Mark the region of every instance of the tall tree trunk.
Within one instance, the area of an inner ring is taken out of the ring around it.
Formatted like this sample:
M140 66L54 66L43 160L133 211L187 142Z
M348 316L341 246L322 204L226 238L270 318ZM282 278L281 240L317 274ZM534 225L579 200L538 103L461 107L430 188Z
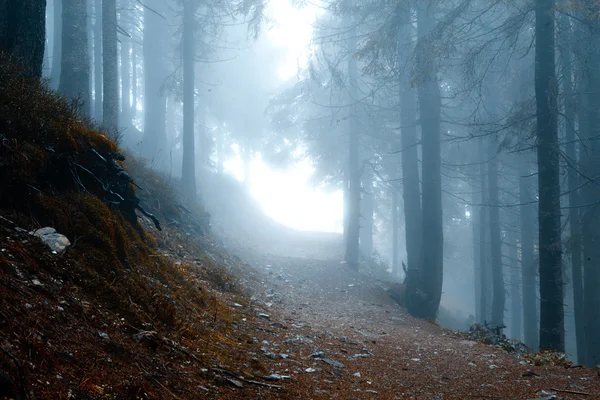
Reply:
M532 195L531 182L531 164L529 154L524 154L520 156L519 168L520 182L519 180L520 221L521 266L523 293L524 343L532 350L537 350L539 345L537 304L536 281L536 275L534 259L534 206L532 203L536 198Z
M582 139L580 151L580 170L585 180L582 184L581 193L582 203L592 205L583 209L581 232L583 252L584 299L583 297L585 346L586 350L584 363L590 366L594 366L600 363L600 248L600 194L597 178L600 172L598 157L600 150L600 118L598 114L600 109L600 100L598 96L600 89L600 30L596 17L592 16L588 22L592 35L584 38L586 44L584 48L587 61L587 70L583 76L587 76L587 85L580 90L583 94L582 99L580 119L580 135ZM590 2L588 6L595 10L595 2Z
M509 248L508 252L510 269L510 287L511 309L511 338L517 340L522 341L522 312L521 281L518 257L518 240L516 224L517 220L515 217L514 223L511 226L508 235L508 244Z
M194 0L184 0L183 5L183 36L182 40L183 62L183 140L182 183L187 196L191 199L195 200L197 195L196 183L195 150L194 111L195 95L195 79L194 75L195 61L195 45L194 36L196 6Z
M441 177L441 99L440 90L437 79L436 62L431 60L431 54L427 54L431 47L427 46L428 36L434 28L433 2L425 1L419 1L417 7L417 20L419 41L417 55L417 60L420 76L418 93L422 134L422 179L423 183L422 192L423 239L428 242L428 251L422 252L421 274L421 281L424 291L428 298L426 302L421 302L417 308L409 307L409 312L413 315L431 319L435 318L438 310L441 298L443 278L443 231Z
M131 82L132 86L131 90L132 100L132 119L137 119L138 91L138 56L136 43L132 42L131 60L132 62L132 78Z
M102 68L103 64L102 49L102 0L94 0L94 12L95 16L94 25L94 33L93 31L94 39L94 116L97 121L102 121L103 101L103 75Z
M480 244L479 250L480 266L480 314L481 318L480 322L489 322L491 319L491 309L492 299L490 295L492 292L492 288L490 284L491 280L491 270L489 238L490 234L489 225L489 218L490 214L489 210L488 171L487 165L482 158L479 170L481 185L481 197L480 201L482 205L480 210L481 216L479 228ZM479 152L482 156L486 153L484 145L488 142L485 138L480 138L478 144Z
M555 42L554 0L536 0L536 18L535 35L536 39L535 88L537 115L537 142L539 205L538 216L539 220L540 262L540 350L564 351L564 324L562 270L561 261L562 254L560 214L560 175L559 157L560 153L558 137L557 117L558 113L557 100L557 82L555 72Z
M121 117L120 119L122 126L127 127L132 124L131 107L130 101L131 91L131 77L130 73L131 61L130 54L131 42L128 38L121 41L121 97Z
M90 85L90 60L88 50L87 2L80 0L63 0L62 57L59 90L62 94L70 98L77 98L80 102L81 110L85 115L89 115L91 95L89 91Z
M481 255L481 245L482 239L480 235L480 227L482 223L481 218L482 214L481 209L482 208L479 204L481 200L481 193L477 192L476 186L472 183L471 185L472 197L471 201L473 205L472 207L470 216L472 231L473 264L474 276L474 291L475 321L479 323L483 322L481 307L481 274L482 270ZM479 160L475 160L475 162L480 162Z
M573 85L573 70L571 65L573 60L570 44L573 37L569 24L569 18L563 15L560 19L561 32L558 37L562 39L561 61L564 98L564 108L565 120L564 124L565 134L565 151L571 165L568 166L569 220L570 239L568 248L571 256L571 273L576 343L578 363L584 363L586 351L584 325L583 294L582 259L581 236L580 206L579 191L579 177L577 169L578 159L576 144L577 139L574 125L575 123L577 107Z
M2 15L0 22L0 53L4 52L15 62L22 66L24 74L41 79L46 37L46 26L45 22L46 10L46 0L30 0L26 1L8 0L0 4L0 15Z
M391 189L392 201L392 267L392 276L396 279L399 275L400 268L399 265L399 220L398 222L399 217L398 213L399 205L398 197L399 197L398 189L392 185Z
M116 132L118 128L119 96L119 84L117 38L117 19L116 0L102 0L102 25L103 84L103 128L112 133Z
M94 45L93 42L93 27L92 23L93 9L93 0L86 0L87 8L86 6L87 14L86 22L87 40L87 52L88 58L87 62L88 70L88 90L89 106L86 112L87 115L93 117L94 115L94 108L95 106L93 98L94 85L93 78L94 69L93 60Z
M58 89L61 75L62 51L62 15L63 5L62 7L63 0L53 0L53 46L52 51L51 74L51 87L56 90Z
M490 249L491 255L492 291L492 307L491 324L496 328L504 325L505 290L503 270L502 253L502 242L501 238L499 190L498 181L498 162L496 148L491 140L488 145L489 164L488 169L489 201L490 205L489 210Z
M411 87L411 77L407 74L401 78L400 94L401 144L401 157L405 228L406 235L407 267L412 270L418 270L422 261L421 246L423 235L421 200L421 193L418 158L418 147L419 141L417 131L417 120L416 116L417 100L414 91ZM414 43L414 37L410 4L399 4L398 9L398 15L400 31L398 39L400 43ZM401 52L402 56L408 59L414 50L414 46L408 44Z
M163 33L166 29L166 21L156 14L153 10L161 11L160 2L155 1L148 4L153 9L144 8L143 53L144 63L144 152L146 157L153 160L158 160L158 167L166 167L167 157L165 151L167 142L166 127L166 97L164 92L161 88L167 76L163 52L164 46ZM136 70L134 58L134 71Z
M348 64L348 83L350 94L350 115L348 121L348 201L348 230L346 239L345 260L348 265L351 269L358 270L359 262L360 212L360 198L361 194L360 169L359 129L356 116L357 110L355 93L358 85L358 74L356 60L354 56L356 49L356 37L353 29L350 33L351 37L348 42L349 49Z
M362 252L365 257L370 258L373 250L373 222L374 212L373 181L373 173L368 166L363 173L362 182L361 220L360 229L360 247Z

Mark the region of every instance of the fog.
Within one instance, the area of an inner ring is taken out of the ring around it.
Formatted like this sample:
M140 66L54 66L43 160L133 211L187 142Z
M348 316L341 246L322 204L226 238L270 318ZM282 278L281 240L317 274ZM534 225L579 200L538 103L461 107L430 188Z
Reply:
M591 1L490 1L280 0L200 1L190 0L49 0L46 9L46 43L42 73L54 88L77 101L80 111L96 121L133 156L145 159L149 166L169 178L187 197L202 202L215 219L246 226L244 232L256 231L257 245L276 241L286 251L280 231L261 228L272 223L308 237L316 231L332 234L313 237L337 245L341 259L349 269L379 268L378 279L403 283L414 289L408 309L411 314L457 329L468 329L472 323L489 324L531 348L566 350L571 357L591 366L600 359L600 251L595 240L600 232L598 179L600 59L599 6Z

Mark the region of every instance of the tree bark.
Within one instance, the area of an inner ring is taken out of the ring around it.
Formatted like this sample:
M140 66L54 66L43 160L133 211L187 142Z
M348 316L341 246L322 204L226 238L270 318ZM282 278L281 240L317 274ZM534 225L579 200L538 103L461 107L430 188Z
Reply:
M46 8L46 0L30 0L26 1L8 0L0 3L0 13L3 17L0 21L0 53L4 53L9 56L12 61L21 65L24 74L37 78L41 78L43 65L46 34L45 22Z
M359 264L360 217L360 198L361 194L360 169L360 158L358 122L356 115L358 108L355 103L357 98L353 94L356 90L358 83L358 74L355 55L356 47L356 37L353 29L350 33L348 63L348 84L350 93L349 100L351 102L348 123L348 158L347 162L348 174L348 230L346 239L345 260L348 265L351 269L358 270Z
M186 194L190 199L195 200L197 195L196 183L195 158L195 129L194 131L195 75L194 71L195 65L195 47L194 36L196 6L194 0L184 0L183 5L183 29L182 40L183 62L183 138L182 183Z
M374 215L373 180L373 175L370 167L366 167L362 177L362 192L361 211L360 238L360 246L362 253L366 258L370 258L373 250L373 219Z
M480 322L487 323L491 321L491 309L492 299L490 295L492 292L492 288L490 284L491 280L491 270L489 238L489 210L488 171L488 166L482 158L480 165L479 172L481 184L482 184L480 201L482 205L480 210L481 216L479 228L480 244L479 250L480 266ZM479 150L479 154L484 155L485 151L484 145L487 141L481 137L478 144Z
M570 238L568 247L571 257L571 274L577 356L577 362L583 363L586 355L586 347L584 325L582 261L580 208L578 208L581 204L579 194L578 156L576 146L577 136L575 130L576 111L577 109L575 95L573 86L572 51L569 46L573 37L569 24L569 18L563 15L560 19L561 32L559 36L562 40L561 63L564 98L564 108L565 120L564 124L565 134L565 150L566 156L569 161L567 180L568 180L569 222Z
M56 90L58 89L60 81L61 73L62 51L62 23L63 19L62 15L63 5L62 7L63 0L53 0L54 5L53 8L53 36L54 34L52 51L51 74L51 87Z
M420 76L418 94L422 135L422 177L423 185L422 190L423 242L428 241L428 251L422 252L422 262L420 266L421 283L424 291L428 298L426 302L421 302L417 309L408 310L414 315L429 319L435 319L441 299L443 276L443 233L441 179L441 123L440 119L441 111L441 99L440 90L437 78L436 61L431 59L426 43L428 36L434 28L433 9L433 2L425 1L419 1L417 7L417 17L419 48L417 52L417 63Z
M97 121L102 121L103 101L103 97L102 93L103 89L103 75L102 68L103 64L102 49L102 0L95 0L94 5L94 12L95 16L93 32L94 38L94 116Z
M555 72L555 35L554 0L536 0L535 5L536 24L535 29L536 36L535 88L537 115L537 143L539 206L538 214L539 222L540 260L540 350L564 351L564 331L563 286L561 259L562 255L560 213L560 175L559 157L560 153L558 137L557 117L558 113L557 100L557 82Z
M102 0L102 24L103 86L103 128L109 132L113 133L117 131L118 127L119 97L119 82L117 40L117 19L116 0Z
M598 164L598 155L600 151L600 118L598 114L600 107L600 100L597 95L600 88L600 48L600 28L594 15L587 22L591 34L579 40L585 43L584 47L587 63L585 72L582 76L587 78L583 91L580 118L580 136L582 140L580 155L580 171L583 176L581 191L582 203L591 205L583 209L581 232L583 248L583 302L584 318L585 354L584 363L592 367L600 362L600 285L600 191L598 187L597 177L600 172L600 168ZM594 3L590 3L588 7L594 7Z
M131 74L130 76L131 61L130 52L131 44L130 40L124 40L121 41L121 97L121 117L120 119L122 126L127 127L132 125L131 106L130 100L131 94Z
M510 270L510 280L511 316L511 338L522 342L522 312L521 281L518 257L518 238L516 230L516 224L511 224L510 231L507 236L509 237L508 244L509 248L508 251ZM515 222L517 222L515 217Z
M86 1L78 0L63 0L62 45L62 53L61 70L59 90L65 96L71 98L78 99L80 103L80 109L85 115L89 115L91 95L89 91L90 85L90 61L88 45L87 6Z
M399 193L396 187L392 186L390 190L391 190L392 200L392 262L392 276L396 279L399 275L399 249L398 251L399 243L399 230L398 211L399 207L398 200Z
M521 268L523 291L523 311L524 333L524 343L531 349L536 351L539 345L538 324L536 280L536 274L534 262L534 204L531 203L535 200L530 187L531 167L529 154L520 155L519 170L520 179L519 184L520 218Z
M488 147L489 164L488 169L489 201L490 205L489 209L489 219L490 223L489 227L490 237L491 266L492 280L492 307L491 324L495 327L500 327L504 325L505 289L502 256L502 242L501 237L499 192L498 179L498 156L495 150L494 144L490 140Z
M164 34L167 28L166 21L146 7L144 13L143 47L144 71L144 153L147 158L158 162L153 164L162 167L166 167L167 158L166 147L167 143L166 124L166 97L161 88L167 76L163 51L164 47ZM154 10L162 11L160 2L154 1L148 4Z

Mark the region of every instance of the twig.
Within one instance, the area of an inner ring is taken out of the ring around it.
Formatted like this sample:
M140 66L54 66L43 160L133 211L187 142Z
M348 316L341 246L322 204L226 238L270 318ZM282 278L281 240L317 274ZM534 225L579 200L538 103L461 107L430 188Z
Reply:
M573 394L580 395L589 395L589 393L578 391L564 389L550 388L550 390L558 392Z
M16 226L16 224L12 221L0 215L0 220L1 220L7 223L11 228Z

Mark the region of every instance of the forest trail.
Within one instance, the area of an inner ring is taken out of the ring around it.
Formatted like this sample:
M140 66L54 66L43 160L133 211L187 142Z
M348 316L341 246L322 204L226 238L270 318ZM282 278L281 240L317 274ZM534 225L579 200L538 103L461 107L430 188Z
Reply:
M302 257L287 257L238 248L235 254L264 274L260 296L252 297L268 317L268 328L263 333L260 361L269 362L268 373L292 377L282 384L295 393L302 393L302 398L417 399L584 399L600 399L600 379L594 371L557 365L533 365L500 348L468 340L462 334L440 328L437 324L413 318L393 301L376 280L351 270L336 257L322 255L321 259Z

